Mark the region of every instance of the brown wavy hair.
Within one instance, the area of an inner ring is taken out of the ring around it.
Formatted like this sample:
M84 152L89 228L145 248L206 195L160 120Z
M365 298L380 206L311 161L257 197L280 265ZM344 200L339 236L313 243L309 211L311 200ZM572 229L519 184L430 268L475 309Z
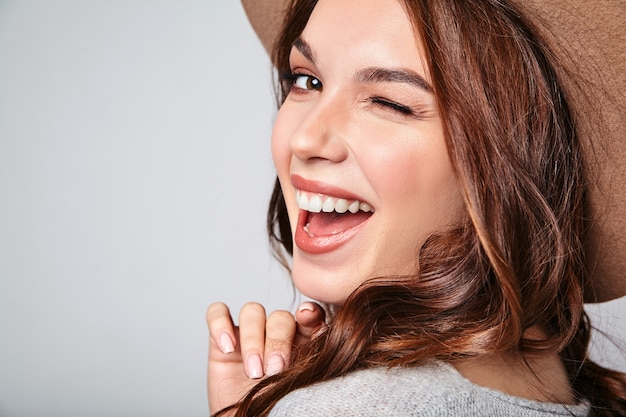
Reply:
M432 358L452 362L496 352L522 355L557 349L565 367L577 399L591 402L593 416L626 416L626 375L600 367L588 359L590 324L583 309L588 233L584 162L568 103L552 64L559 64L526 19L504 0L404 0L404 6L424 47L434 91L442 118L449 155L461 186L468 216L467 222L455 229L432 235L418 251L419 270L414 277L371 278L352 293L343 306L334 311L326 328L302 346L295 346L294 361L285 372L262 380L235 407L237 416L264 416L287 392L367 367L417 366ZM315 5L315 0L294 0L273 54L278 73L289 71L289 54L294 40L300 35ZM271 199L268 217L269 239L279 260L286 265L294 247L284 199L277 180ZM534 327L541 328L545 337L539 340L526 338L525 331ZM289 92L278 83L279 104Z

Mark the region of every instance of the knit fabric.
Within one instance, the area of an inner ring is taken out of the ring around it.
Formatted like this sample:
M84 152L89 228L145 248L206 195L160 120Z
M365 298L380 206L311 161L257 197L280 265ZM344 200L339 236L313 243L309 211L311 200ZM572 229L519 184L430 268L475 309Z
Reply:
M392 416L437 417L447 416L508 417L587 416L591 410L589 404L567 405L534 401L512 396L474 384L462 376L455 368L448 364L438 362L419 367L409 368L376 368L357 371L342 377L319 383L291 392L278 402L271 412L269 417L294 416L321 417L335 416L374 417Z

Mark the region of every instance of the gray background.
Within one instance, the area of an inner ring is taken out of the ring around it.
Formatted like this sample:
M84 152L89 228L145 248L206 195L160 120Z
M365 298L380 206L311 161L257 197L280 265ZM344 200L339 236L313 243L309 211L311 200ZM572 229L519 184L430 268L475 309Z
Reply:
M274 175L268 146L274 109L268 59L253 34L237 0L0 0L0 417L206 416L205 376L207 334L203 313L210 302L224 300L236 311L246 301L257 300L273 308L293 309L294 298L286 275L270 257L264 234L265 210ZM625 339L626 299L590 309L604 330ZM624 367L622 358L602 343L594 355L604 363Z

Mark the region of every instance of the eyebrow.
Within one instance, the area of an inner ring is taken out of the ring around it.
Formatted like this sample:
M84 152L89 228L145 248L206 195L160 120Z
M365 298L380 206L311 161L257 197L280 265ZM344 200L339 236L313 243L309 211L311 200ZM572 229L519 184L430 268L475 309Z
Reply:
M304 57L312 63L315 63L315 57L310 46L305 40L300 37L299 37L293 42L292 46L296 48Z
M410 84L422 89L432 94L433 89L429 83L422 76L415 72L410 70L401 68L397 69L393 69L377 67L368 67L357 72L356 79L361 82L372 83L380 82L403 83Z
M360 82L371 83L384 82L409 84L417 87L429 93L433 92L432 86L428 83L424 77L409 69L398 68L368 67L358 71L355 78ZM302 38L298 36L292 44L305 58L313 64L315 64L315 56L309 44Z

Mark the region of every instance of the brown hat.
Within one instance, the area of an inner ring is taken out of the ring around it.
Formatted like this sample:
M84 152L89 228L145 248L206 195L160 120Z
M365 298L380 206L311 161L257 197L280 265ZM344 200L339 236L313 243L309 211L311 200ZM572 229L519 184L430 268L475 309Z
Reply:
M601 302L626 295L626 0L510 0L539 31L565 68L556 68L570 101L586 159L589 184L589 196L592 216L592 226L589 269L591 273L593 294L585 297L590 301ZM278 35L289 1L285 0L242 0L244 8L253 27L266 50L270 52Z

